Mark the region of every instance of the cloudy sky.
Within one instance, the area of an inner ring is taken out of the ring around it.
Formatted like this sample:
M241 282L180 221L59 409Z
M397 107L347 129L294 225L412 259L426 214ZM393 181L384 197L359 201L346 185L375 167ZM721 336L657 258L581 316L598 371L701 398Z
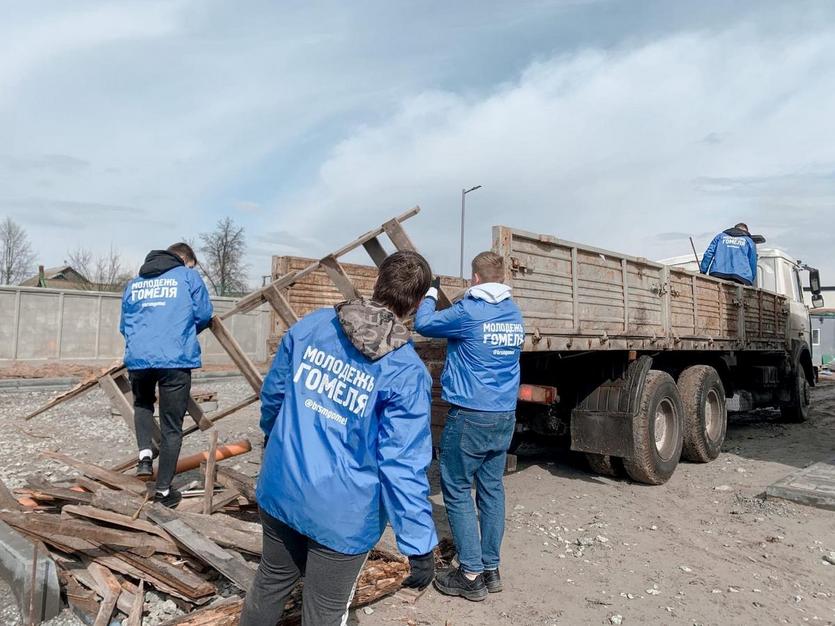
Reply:
M423 211L407 225L415 241L439 272L457 273L461 187L484 186L468 196L467 256L490 246L490 226L503 224L652 258L689 253L688 234L703 248L713 233L741 220L802 260L823 267L825 284L835 281L835 2L579 0L484 1L225 2L202 0L114 2L0 0L0 216L10 215L27 229L42 264L56 265L77 245L103 252L113 244L134 264L149 250L210 229L220 217L230 216L246 227L252 282L268 271L271 254L319 256L390 217L418 204Z

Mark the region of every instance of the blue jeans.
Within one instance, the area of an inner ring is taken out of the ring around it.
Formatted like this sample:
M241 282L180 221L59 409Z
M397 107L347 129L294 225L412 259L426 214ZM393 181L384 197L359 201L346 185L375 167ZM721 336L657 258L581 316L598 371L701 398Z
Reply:
M504 530L505 508L503 478L507 452L515 429L515 412L491 412L470 410L453 406L448 413L442 437L440 462L442 491L453 538L463 570L471 574L498 568L500 559L500 548ZM474 481L476 488L476 501L474 506L471 491Z

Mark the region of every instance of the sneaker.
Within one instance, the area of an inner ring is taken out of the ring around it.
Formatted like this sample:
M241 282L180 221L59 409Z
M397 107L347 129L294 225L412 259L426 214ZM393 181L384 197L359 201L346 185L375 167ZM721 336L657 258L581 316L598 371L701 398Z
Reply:
M489 593L497 593L502 591L503 587L498 569L493 570L486 570L483 572L483 576L485 584Z
M168 508L176 508L182 499L182 494L176 489L170 486L168 495L163 496L157 491L154 496L154 501Z
M151 458L141 458L138 463L136 472L136 476L141 478L145 477L145 478L149 477L153 475L153 462Z
M434 581L435 588L444 595L455 596L460 596L472 601L482 601L489 594L482 574L478 575L475 580L469 580L464 574L462 568L451 569L438 575Z

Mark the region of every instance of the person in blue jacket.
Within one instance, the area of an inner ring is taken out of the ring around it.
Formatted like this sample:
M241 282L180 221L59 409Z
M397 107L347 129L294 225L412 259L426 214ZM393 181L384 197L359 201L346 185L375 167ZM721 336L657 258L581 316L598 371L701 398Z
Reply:
M182 429L191 387L191 370L201 367L201 351L196 335L210 324L213 309L206 286L195 269L196 257L191 247L184 243L175 243L166 250L153 250L146 257L138 276L127 283L122 300L120 330L125 339L125 364L128 370L134 401L134 420L139 453L137 476L149 477L154 473L152 464L155 424L153 416L157 384L159 388L160 423L159 462L154 498L166 506L175 507L181 499L181 494L171 486L182 441Z
M700 273L706 274L745 285L754 285L756 281L758 255L755 243L746 224L738 223L732 228L726 230L714 237L703 256L700 265Z
M502 588L499 572L500 550L504 529L505 504L503 478L507 451L515 429L515 411L520 379L519 357L525 335L521 311L511 298L511 288L502 282L504 275L502 257L492 252L482 252L473 259L471 285L463 298L446 310L436 311L438 280L420 305L415 318L414 329L426 337L447 338L447 357L441 380L443 389L442 398L451 404L442 436L440 462L442 491L460 567L438 575L434 584L440 592L477 601ZM476 507L472 504L471 487L476 482Z
M432 513L426 469L431 460L430 412L431 378L411 343L411 334L402 321L413 313L431 280L431 271L423 256L403 250L384 259L370 301L355 299L311 313L292 326L283 336L261 392L261 427L265 435L264 455L256 492L263 529L263 555L242 613L241 626L274 625L282 616L286 599L300 577L304 576L302 623L308 626L344 625L356 581L370 550L377 544L388 520L395 533L399 550L410 558L411 574L404 585L421 588L429 585L434 574L434 549L437 539Z

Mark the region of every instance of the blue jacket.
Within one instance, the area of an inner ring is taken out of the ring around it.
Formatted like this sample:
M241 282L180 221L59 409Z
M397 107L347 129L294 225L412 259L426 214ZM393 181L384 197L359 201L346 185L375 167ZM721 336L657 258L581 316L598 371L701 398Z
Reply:
M515 411L520 379L519 357L524 338L523 318L518 307L510 298L510 287L499 283L484 283L468 290L466 296L448 309L436 313L436 299L430 295L421 302L415 317L414 326L416 331L427 337L444 338L448 340L445 366L441 378L443 399L451 404L469 409L483 411Z
M209 325L213 312L213 308L204 282L196 271L185 266L177 256L165 251L151 251L140 271L140 275L129 282L125 289L122 300L120 330L126 342L124 362L129 370L158 368L171 369L191 369L201 367L201 351L196 335Z
M261 392L261 428L268 438L256 493L259 507L304 535L343 554L359 554L369 550L379 541L388 519L395 533L399 550L406 555L428 554L437 543L426 473L432 450L430 427L431 377L411 344L409 331L387 310L370 303L354 301L342 305L338 314L331 308L314 311L285 332ZM400 340L379 342L380 332L373 315L375 306L400 330ZM342 314L350 308L363 317L370 310L365 330L352 328L350 337ZM370 336L373 342L362 345Z
M757 256L756 245L749 235L743 230L732 228L716 235L704 253L700 266L701 273L713 275L724 278L736 277L751 285L755 284L757 269Z

